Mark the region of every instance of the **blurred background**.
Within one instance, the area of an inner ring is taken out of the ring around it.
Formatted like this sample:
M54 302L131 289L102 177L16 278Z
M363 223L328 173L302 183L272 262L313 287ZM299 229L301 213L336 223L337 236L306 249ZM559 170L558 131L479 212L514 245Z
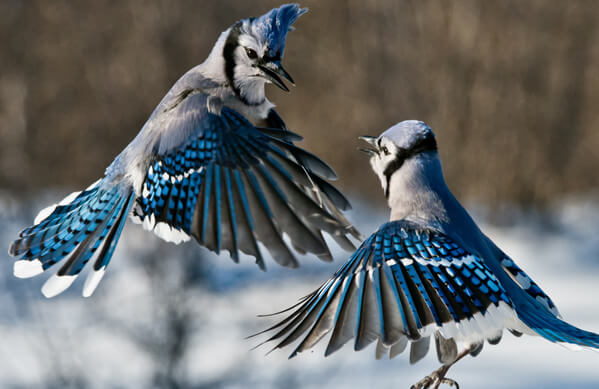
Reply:
M486 232L521 264L554 299L565 318L599 332L599 304L594 297L599 293L599 172L599 7L596 1L507 1L376 0L302 1L311 11L298 20L287 41L284 63L298 85L287 94L269 86L268 94L290 129L304 136L303 146L327 160L341 176L338 184L353 201L355 211L348 216L367 235L387 218L381 189L365 158L356 152L358 134L378 134L399 120L424 119L436 132L448 185L484 225ZM105 280L91 299L80 298L80 283L53 300L44 300L39 291L44 275L28 281L12 279L12 261L5 253L0 264L0 388L80 388L319 387L407 387L436 367L435 355L410 368L404 355L393 361L373 361L374 350L354 354L349 347L324 360L321 349L287 362L287 349L263 357L269 346L249 352L258 341L243 338L271 324L273 319L257 319L254 315L282 309L320 284L348 255L338 250L336 265L318 264L313 257L303 258L300 270L277 269L272 261L268 273L259 272L248 257L236 266L223 254L220 259L194 244L173 246L128 224ZM116 155L134 137L163 95L185 71L204 60L220 32L239 19L261 14L281 3L273 1L35 1L1 0L0 9L0 238L6 248L19 230L30 224L38 209L96 180ZM537 339L506 336L502 344L456 366L452 375L466 387L562 387L595 388L599 385L598 355L587 352L573 353Z

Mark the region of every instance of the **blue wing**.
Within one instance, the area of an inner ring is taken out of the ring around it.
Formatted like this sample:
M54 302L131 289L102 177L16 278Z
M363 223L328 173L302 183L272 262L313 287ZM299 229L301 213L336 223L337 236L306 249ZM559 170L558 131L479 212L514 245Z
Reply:
M503 268L521 288L533 298L540 303L553 314L558 317L560 317L559 311L554 303L551 299L532 279L508 257L506 256L501 262Z
M566 345L570 344L572 345L599 349L599 335L591 332L580 329L562 320L556 306L547 294L521 269L509 258L506 255L501 262L502 267L523 290L529 296L533 299L536 304L533 304L525 299L514 300L518 317L525 325L537 334L552 342L556 342Z
M206 95L196 94L186 98L178 109L177 122L169 124L187 139L181 146L168 148L161 144L144 181L141 195L134 213L146 226L168 240L187 240L191 235L201 244L214 251L229 250L233 259L237 260L239 251L254 256L262 269L264 265L259 243L263 244L281 265L293 267L297 266L297 260L283 239L284 234L288 235L293 246L303 252L313 253L324 259L330 259L330 253L321 232L328 232L348 249L352 247L345 235L355 233L353 227L328 211L306 188L312 187L312 178L324 179L334 177L332 170L318 158L293 144L300 137L290 131L279 129L260 129L255 127L236 111L225 107L217 114L206 111Z
M428 349L428 336L434 332L438 342L465 340L477 343L486 339L493 343L499 341L502 329L515 320L512 303L497 279L480 258L466 250L448 237L435 231L417 229L404 222L395 221L386 224L368 238L334 276L308 297L284 320L268 330L279 329L268 341L280 339L277 348L283 347L304 336L292 355L310 348L328 333L332 332L326 351L327 355L337 350L351 338L355 338L354 348L359 351L378 338L377 355L388 350L393 357L412 341L410 361L414 362L423 357ZM439 355L440 359L452 357ZM455 343L448 348L455 350Z
M336 210L347 210L351 209L351 205L345 196L340 191L327 181L320 176L328 173L321 173L320 175L311 171L305 172L309 175L313 183L326 197L330 202L329 209L337 216L342 216L342 214ZM271 109L267 117L263 122L263 131L267 129L277 129L288 130L283 120L275 109ZM301 163L302 160L300 155L293 155ZM346 221L346 225L350 223Z

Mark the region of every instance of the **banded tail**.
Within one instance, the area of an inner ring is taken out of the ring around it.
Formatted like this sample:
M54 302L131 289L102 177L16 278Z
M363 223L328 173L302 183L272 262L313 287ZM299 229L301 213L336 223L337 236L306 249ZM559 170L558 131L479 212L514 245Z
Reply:
M68 196L60 203L42 210L35 219L34 225L22 231L17 239L10 246L9 255L21 257L14 265L14 276L21 278L30 278L43 272L61 261L62 265L58 270L42 287L42 293L49 298L62 292L69 287L91 258L97 253L93 266L84 285L83 297L90 297L103 276L112 256L135 197L133 190L119 185L106 188L100 181L81 192L76 192Z
M580 329L564 321L555 315L550 310L529 306L522 307L517 307L516 311L519 319L537 334L552 342L559 343L569 348L575 347L586 347L595 349L599 349L599 334Z
M556 306L549 296L520 268L509 257L505 256L501 263L504 269L529 297L533 299L535 303L529 301L524 303L516 304L515 310L519 319L537 334L552 342L559 343L569 348L584 347L599 349L599 335L576 327L563 320Z

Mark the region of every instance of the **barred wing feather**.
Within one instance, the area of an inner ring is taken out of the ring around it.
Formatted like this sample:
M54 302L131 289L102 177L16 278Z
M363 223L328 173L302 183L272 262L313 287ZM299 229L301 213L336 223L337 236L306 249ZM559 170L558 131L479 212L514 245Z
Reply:
M202 115L201 121L192 114L187 115L188 121L178 124L191 136L183 145L157 157L152 163L143 184L142 193L134 213L147 228L153 230L163 238L177 242L187 240L192 236L201 244L214 251L228 250L234 260L238 260L238 253L243 252L255 257L258 265L264 269L264 262L259 244L263 244L277 262L284 266L295 267L299 264L282 236L287 235L293 246L304 252L313 253L324 259L331 259L330 252L321 232L326 232L343 242L347 235L355 232L352 226L332 214L303 190L311 181L304 167L319 179L332 178L334 174L328 166L315 156L291 143L301 138L290 131L279 129L257 129L237 112L223 107L219 115L206 112L197 112ZM187 99L203 99L202 94ZM196 129L189 123L196 123Z
M395 221L384 225L366 240L343 266L326 282L305 300L286 318L266 331L278 331L266 341L278 340L277 349L301 339L291 356L312 347L330 332L326 355L335 351L353 338L355 351L360 350L378 339L377 356L387 353L394 356L401 352L411 343L410 362L415 363L429 351L429 336L435 333L439 359L447 362L456 351L455 342L462 341L477 344L487 340L496 344L504 329L520 326L512 304L501 284L481 259L466 250L448 237L435 231L418 229L407 223Z

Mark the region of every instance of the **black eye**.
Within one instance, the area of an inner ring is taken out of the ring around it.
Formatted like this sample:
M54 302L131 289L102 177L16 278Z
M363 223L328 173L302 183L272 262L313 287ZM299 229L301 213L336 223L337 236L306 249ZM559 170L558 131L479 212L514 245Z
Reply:
M385 155L389 155L389 151L387 147L385 146L384 145L381 149L381 150Z
M255 50L248 48L246 48L246 52L247 56L251 59L255 59L257 58L257 54Z

